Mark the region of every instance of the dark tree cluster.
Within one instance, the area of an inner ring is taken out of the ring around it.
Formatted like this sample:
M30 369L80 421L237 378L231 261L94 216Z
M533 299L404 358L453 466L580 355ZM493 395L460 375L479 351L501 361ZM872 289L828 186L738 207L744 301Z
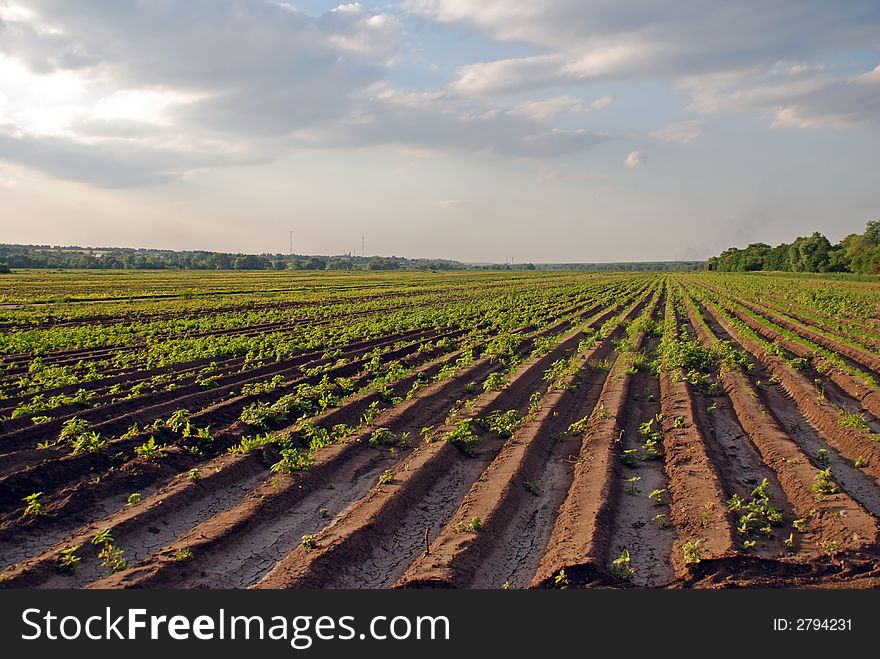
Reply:
M705 269L725 272L780 271L821 273L834 272L848 272L862 274L880 274L880 220L868 222L864 234L850 234L834 245L818 231L807 237L799 237L791 243L785 243L772 247L763 243L754 243L743 249L729 248L716 257L709 258Z

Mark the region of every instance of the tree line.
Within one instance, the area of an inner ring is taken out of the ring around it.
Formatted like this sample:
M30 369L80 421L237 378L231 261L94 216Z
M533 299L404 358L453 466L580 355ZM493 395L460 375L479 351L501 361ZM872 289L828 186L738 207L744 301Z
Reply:
M240 254L204 251L182 251L151 249L98 247L93 248L34 245L0 244L0 273L9 272L10 268L25 269L128 269L151 270L352 270L385 271L405 270L442 271L456 270L521 271L525 270L602 272L607 271L676 271L701 269L702 261L678 261L611 263L567 263L545 264L524 263L486 264L467 264L447 259L411 259L403 257L365 257L349 254L333 256L318 256L271 254Z
M861 274L880 274L880 220L868 222L864 233L848 235L836 244L832 244L824 234L815 231L811 236L799 237L791 243L783 243L774 247L763 243L754 243L743 249L732 247L722 252L719 256L708 259L705 269L726 272L772 271L807 272L816 273L847 272Z
M463 264L449 260L411 259L400 257L363 257L351 255L323 256L268 254L240 254L203 251L183 251L125 248L88 248L41 245L5 245L0 245L0 273L11 268L26 269L131 269L154 270L178 269L189 270L319 270L442 270L465 269Z

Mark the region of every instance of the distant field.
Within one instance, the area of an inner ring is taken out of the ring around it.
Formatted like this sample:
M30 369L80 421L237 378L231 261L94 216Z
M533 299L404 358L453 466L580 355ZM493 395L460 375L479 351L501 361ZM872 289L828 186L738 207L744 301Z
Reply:
M877 586L880 564L880 283L869 278L780 275L448 272L444 273L19 271L0 278L0 587L312 587L367 588L439 586L495 588L606 586Z

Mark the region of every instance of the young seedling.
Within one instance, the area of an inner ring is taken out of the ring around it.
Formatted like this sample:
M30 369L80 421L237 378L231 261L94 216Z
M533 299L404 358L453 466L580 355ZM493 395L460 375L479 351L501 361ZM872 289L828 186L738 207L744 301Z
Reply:
M785 547L790 550L794 548L795 541L794 538L794 534L793 532L786 538L785 538L783 542Z
M619 458L622 464L631 468L634 468L638 466L640 462L636 449L629 449L624 451L620 454Z
M474 533L478 533L482 528L482 521L480 517L474 516L466 523L458 522L455 527L458 532L462 532L466 531Z
M40 500L43 495L43 492L38 492L26 496L22 499L26 504L25 508L22 514L22 518L33 518L46 515L43 503Z
M301 542L301 546L307 551L313 550L317 547L317 543L316 536L313 534L302 535Z
M677 429L682 429L685 427L686 421L684 416L677 416L673 421L673 427Z
M820 548L822 552L828 555L833 555L838 552L839 552L842 546L840 542L836 540L831 540L820 543Z
M92 545L111 544L115 541L114 540L109 529L104 529L95 533L92 537L90 541Z
M828 496L835 494L839 491L836 482L834 482L831 475L830 468L817 472L811 487L817 500L821 500Z
M540 495L540 487L536 482L532 481L524 481L524 487L526 491L535 496Z
M133 493L128 496L127 501L127 506L132 506L136 505L142 501L142 495L139 493Z
M174 557L174 561L180 562L192 559L194 555L192 549L188 548L182 548L177 551Z
M59 570L63 572L72 572L77 566L81 559L75 554L82 545L79 544L65 549L60 550L58 559L56 565Z
M393 483L395 480L395 472L391 469L386 469L379 477L378 481L379 485L385 485Z
M571 585L569 579L566 574L564 569L561 569L558 574L554 578L554 586L559 589L567 589Z
M854 461L854 466L857 468L862 468L867 467L869 463L867 459L863 458L862 456L858 456Z
M805 533L807 529L807 520L804 518L793 520L792 524L793 528L799 533Z
M127 569L129 566L127 560L123 557L124 551L120 548L116 547L111 544L104 544L98 555L101 560L101 566L108 568L115 573Z
M816 457L817 462L825 467L829 465L831 455L831 451L823 448L818 450Z
M656 505L662 505L664 502L665 489L654 489L647 497Z
M631 564L631 558L627 548L624 547L619 557L612 562L612 572L621 578L627 580L631 580L635 575L635 571Z
M653 520L657 525L661 529L670 527L670 523L666 514L661 513L654 516Z
M683 545L683 556L686 564L698 564L702 559L702 554L700 546L701 541L697 540L697 541L688 542Z
M642 491L635 485L641 480L641 476L634 476L627 479L628 484L625 490L626 494L634 495L638 494Z

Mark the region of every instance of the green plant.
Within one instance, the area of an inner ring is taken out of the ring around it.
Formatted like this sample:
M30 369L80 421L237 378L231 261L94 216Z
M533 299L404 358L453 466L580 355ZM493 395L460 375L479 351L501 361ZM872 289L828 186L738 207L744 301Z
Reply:
M108 568L115 573L127 569L129 566L127 561L123 555L125 551L111 544L105 544L99 552L98 556L101 561L101 566Z
M807 529L807 520L804 518L793 520L792 525L795 530L800 533L805 533Z
M61 571L69 572L74 570L81 559L76 553L82 545L78 544L77 545L60 550L58 559L55 566Z
M474 516L466 523L460 521L455 525L456 530L460 532L469 531L467 532L477 533L482 530L482 521L480 517Z
M827 449L822 448L817 451L816 459L818 463L826 467L828 466L830 461L831 451Z
M854 412L847 413L841 410L841 416L838 420L838 425L845 427L850 427L868 431L870 431L870 426L860 413Z
M594 414L598 420L604 420L614 418L614 416L609 412L604 403L599 403L595 409Z
M841 543L836 540L832 540L828 541L820 542L820 548L824 554L832 555L840 551L842 547Z
M309 551L315 549L317 546L317 542L316 535L312 534L302 535L301 541L301 545L304 550Z
M375 430L371 435L368 441L368 445L374 447L382 445L392 445L396 443L397 437L395 433L387 428L383 427Z
M463 419L455 422L453 429L444 435L444 440L456 446L466 455L472 455L476 447L480 442L480 438L474 433L469 419Z
M554 586L559 589L564 589L568 588L571 584L569 579L566 574L564 569L562 569L554 576Z
M702 559L701 541L697 540L698 541L691 541L684 543L683 548L682 546L684 560L685 564L698 564Z
M485 392L494 391L499 391L508 385L508 379L503 373L496 371L490 373L483 383L483 389Z
M290 474L296 471L305 471L311 469L314 465L314 459L309 452L293 448L290 448L281 450L281 460L272 465L270 469L273 473L279 473Z
M639 494L642 490L635 485L641 480L641 477L636 475L626 479L628 484L624 491L628 494L633 495Z
M75 455L91 453L96 453L108 442L102 438L96 431L89 431L81 434L71 440L72 453Z
M576 436L585 434L587 432L589 421L589 416L585 416L585 417L569 425L567 430L567 434Z
M133 493L128 496L127 501L127 506L134 506L142 501L142 495L139 493Z
M619 577L626 580L631 580L635 575L635 571L631 564L631 558L627 548L624 547L619 557L612 561L612 572Z
M854 461L854 466L857 468L863 468L868 466L869 464L868 460L858 455Z
M656 505L662 505L664 502L665 489L654 489L647 497Z
M92 545L108 544L112 544L114 541L109 529L102 529L95 533L92 537L90 541Z
M395 480L395 472L391 469L387 469L379 476L378 483L381 485L385 485L393 483Z
M684 416L676 416L673 421L673 427L677 429L681 429L685 427L686 421Z
M157 444L154 436L151 436L149 440L143 444L135 448L135 452L139 458L149 461L165 458L167 446Z
M26 496L22 499L26 504L25 508L22 514L22 518L33 518L46 515L43 503L41 501L41 497L43 496L43 492L37 492Z
M192 559L194 555L193 551L189 548L181 548L176 553L173 560L177 562L180 562Z
M496 411L481 419L477 420L478 423L490 431L503 438L511 437L521 425L523 418L516 410L509 410L504 412Z
M811 486L812 491L818 500L821 500L828 496L835 494L839 491L837 484L832 478L830 468L827 468L817 473Z
M654 516L653 521L657 524L659 528L666 528L670 526L670 523L666 514L661 513Z
M637 453L636 449L628 449L621 452L619 458L622 464L626 465L627 467L634 468L638 466L640 462L640 459Z
M534 481L528 480L524 482L524 487L526 491L536 496L540 495L540 486Z

